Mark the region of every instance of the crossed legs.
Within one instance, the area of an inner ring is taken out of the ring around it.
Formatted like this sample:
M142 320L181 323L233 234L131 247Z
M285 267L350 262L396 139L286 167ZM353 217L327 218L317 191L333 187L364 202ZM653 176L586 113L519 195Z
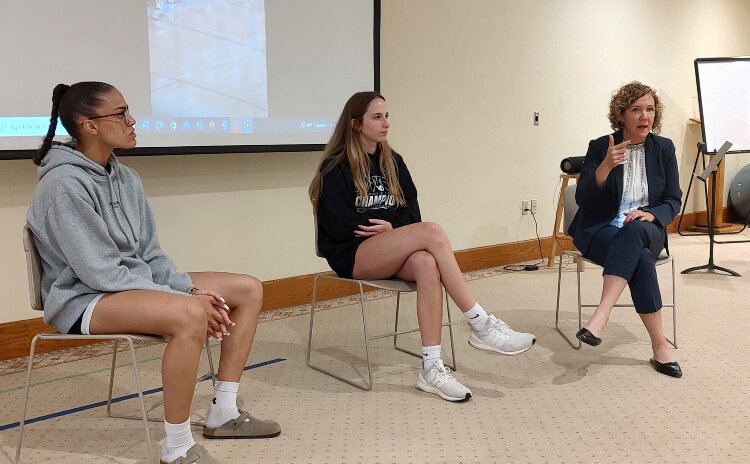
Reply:
M661 317L661 298L655 268L655 255L659 253L663 247L662 230L652 223L634 221L619 229L609 225L596 235L586 256L604 267L602 295L598 306L584 327L595 335L599 335L607 323L614 305L626 286L630 286L631 294L635 306L650 336L654 360L663 363L674 361L673 353L664 335Z
M442 290L443 286L462 312L466 312L476 304L476 300L464 279L456 260L449 240L442 228L438 224L427 222L420 222L395 229L370 237L361 244L357 251L353 273L353 278L364 279L382 279L394 276L417 283L417 311L423 346L440 345L442 317Z
M510 355L522 353L532 347L536 339L532 335L513 331L506 323L485 311L478 303L465 280L457 263L448 237L439 225L427 222L420 222L377 234L364 241L357 250L352 277L359 279L386 279L394 276L417 283L417 314L422 344L423 368L418 377L417 389L436 394L449 401L461 401L471 397L471 391L456 380L440 360L443 294L443 287L466 317L472 329L469 342L475 348Z

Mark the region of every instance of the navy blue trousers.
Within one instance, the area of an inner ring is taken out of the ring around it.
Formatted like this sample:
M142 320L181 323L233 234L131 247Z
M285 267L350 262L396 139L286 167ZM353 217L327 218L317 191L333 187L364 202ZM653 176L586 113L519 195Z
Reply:
M612 275L621 277L627 280L635 308L638 313L650 313L660 310L662 306L662 301L655 266L655 261L665 244L665 234L662 228L655 224L643 221L634 220L620 228L610 225L606 226L594 235L587 252L584 256L604 268L603 275Z

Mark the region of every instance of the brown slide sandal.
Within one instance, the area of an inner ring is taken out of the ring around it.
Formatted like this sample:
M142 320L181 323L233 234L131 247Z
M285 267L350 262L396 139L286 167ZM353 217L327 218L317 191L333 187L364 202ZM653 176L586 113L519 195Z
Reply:
M204 426L203 431L203 437L209 439L246 439L269 438L279 436L281 432L281 427L277 422L270 420L262 420L254 417L244 411L240 411L240 416L216 428L208 428Z
M198 444L196 444L189 448L185 457L180 457L168 463L164 461L160 461L161 464L189 464L193 463L200 464L223 464L218 460L210 456L205 448Z

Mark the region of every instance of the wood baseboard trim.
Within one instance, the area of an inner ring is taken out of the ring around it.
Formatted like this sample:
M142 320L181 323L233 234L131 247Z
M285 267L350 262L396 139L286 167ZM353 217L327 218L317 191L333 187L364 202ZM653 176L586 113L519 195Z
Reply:
M55 329L43 323L43 318L35 318L4 323L0 325L0 361L20 357L28 357L31 341L36 334L55 332ZM41 341L37 344L36 353L44 353L74 347L97 343L100 341L84 341L76 340L74 341L59 341L49 342Z
M542 254L546 256L550 248L552 237L544 237L539 241L534 239L456 251L455 255L462 271L466 272L540 259ZM308 304L312 296L312 285L315 274L310 274L273 280L264 282L264 300L262 311L268 311L293 306ZM4 360L28 355L31 340L36 334L54 332L52 328L44 324L41 317L0 324L0 360ZM325 279L319 283L319 300L327 300L354 294L357 290L354 286ZM87 345L95 342L72 341L68 342L40 343L36 350L41 353L77 346ZM705 222L705 212L687 213L683 221L683 228L693 225L702 218ZM559 245L564 249L573 249L572 240L566 236L558 238ZM676 232L677 220L669 228L669 232ZM725 218L729 217L725 208ZM541 254L538 247L541 241Z
M687 213L682 217L681 231L683 232L687 231L687 228L699 224L707 224L707 216L706 211L699 211L697 212ZM727 222L737 224L744 224L746 218L741 218L736 214L732 208L725 207L722 214L723 222ZM678 232L677 228L680 217L679 214L668 228L668 233L676 233Z

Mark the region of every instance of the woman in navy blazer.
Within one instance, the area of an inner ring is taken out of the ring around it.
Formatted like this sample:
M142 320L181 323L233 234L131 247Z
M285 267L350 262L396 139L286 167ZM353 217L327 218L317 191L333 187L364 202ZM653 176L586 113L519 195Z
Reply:
M629 286L634 305L651 338L653 353L650 363L658 372L675 377L683 375L663 332L660 309L662 304L654 262L665 246L668 254L666 227L675 219L681 204L681 193L674 145L671 140L657 135L661 127L662 105L654 89L638 82L632 82L620 88L611 99L609 117L614 133L591 141L576 189L576 199L579 209L568 232L574 239L574 244L585 257L603 266L603 287L600 305L576 337L593 347L603 342L599 337L619 296Z

